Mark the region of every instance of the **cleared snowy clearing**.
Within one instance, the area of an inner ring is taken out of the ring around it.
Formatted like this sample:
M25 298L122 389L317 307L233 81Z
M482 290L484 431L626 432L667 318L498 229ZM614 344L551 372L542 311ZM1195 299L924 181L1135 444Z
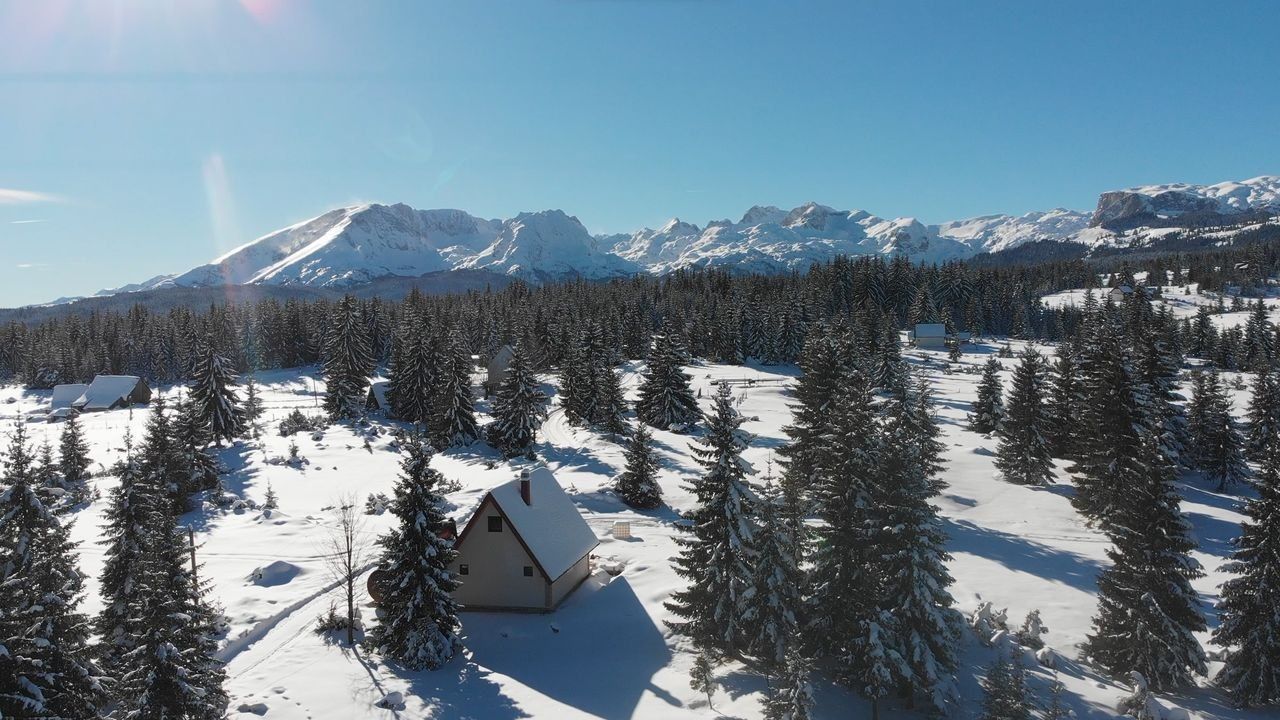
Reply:
M660 479L668 507L645 514L626 508L607 488L623 465L622 446L595 432L573 427L554 406L540 437L539 456L554 472L601 541L593 576L552 615L464 613L466 655L437 672L409 672L329 641L313 631L317 617L338 597L323 565L323 543L333 518L327 510L344 494L354 494L360 506L370 493L390 493L401 460L387 423L375 420L372 431L335 426L315 436L304 433L293 436L305 465L281 464L291 441L276 434L277 421L294 408L317 413L315 394L324 384L310 374L290 370L258 377L266 409L263 441L221 450L227 489L260 504L269 483L279 497L279 510L196 511L180 520L195 529L202 569L231 624L222 653L228 664L231 711L286 720L340 720L369 717L420 718L629 718L759 717L764 681L752 671L732 665L721 668L713 710L687 683L693 656L662 622L670 616L661 604L680 583L671 570L675 512L691 505L683 481L696 472L686 436L655 430L655 446L663 467ZM979 366L1003 343L968 346L960 366L948 368L944 353L907 353L931 380L946 451L948 489L939 500L950 541L956 603L966 615L984 601L1007 610L1014 628L1028 611L1039 608L1049 629L1045 642L1061 657L1058 675L1079 718L1110 718L1126 689L1074 662L1096 606L1095 577L1105 565L1106 540L1072 511L1069 478L1059 470L1057 486L1041 489L1012 485L993 478L994 439L967 431L965 418L975 394ZM713 382L732 379L745 430L755 435L744 456L761 475L785 440L781 429L790 419L788 392L796 368L699 365L688 368L704 409L709 408ZM1212 606L1224 576L1217 570L1240 526L1235 498L1214 493L1191 477L1183 486L1184 509L1195 530L1207 576L1195 582L1214 625ZM436 456L432 464L463 487L449 496L453 515L463 521L489 488L510 479L523 461L507 464L482 443ZM122 457L126 430L140 439L148 410L134 409L82 415L95 463L108 467ZM102 499L74 513L83 569L90 577L85 610L95 614L102 548L95 544L105 503ZM965 701L953 716L976 717L979 677L995 652L967 638L958 682ZM1232 710L1208 690L1161 700L1207 720L1269 717ZM840 688L819 683L817 718L866 718L866 703ZM8 420L48 402L47 394L3 388L0 410ZM386 514L367 516L364 536L371 542L392 520ZM1034 666L1030 686L1042 698L1053 671ZM32 424L32 439L56 441L59 425ZM613 539L609 533L616 519L631 522L632 539ZM104 494L117 482L97 468L93 485ZM403 708L377 708L385 695L402 692ZM638 365L624 367L624 385L633 396ZM361 609L367 627L375 618L366 596ZM916 717L911 711L891 707L884 717ZM1236 413L1242 414L1246 393L1236 393ZM1006 359L1006 386L1015 361ZM622 567L616 578L603 569ZM1167 299L1183 298L1170 287Z

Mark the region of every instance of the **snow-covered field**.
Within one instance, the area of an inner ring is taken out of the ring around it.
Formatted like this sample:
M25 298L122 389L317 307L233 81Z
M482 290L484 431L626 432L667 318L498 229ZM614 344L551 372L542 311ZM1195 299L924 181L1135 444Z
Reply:
M259 376L267 409L262 443L240 444L221 452L229 490L261 503L269 482L279 497L280 511L204 509L181 518L196 531L202 570L231 625L222 654L228 665L232 718L242 705L280 720L347 720L353 718L638 718L760 717L764 680L741 666L722 666L713 708L687 684L693 656L682 640L666 631L664 601L681 582L671 570L675 511L691 505L683 481L698 472L684 435L654 432L667 508L645 514L628 509L606 488L622 466L622 448L601 435L569 425L555 409L543 429L538 456L553 470L601 541L593 576L555 612L547 615L464 613L463 631L467 652L439 672L409 672L313 633L316 618L338 598L321 560L333 506L343 494L391 493L400 457L383 421L366 449L366 434L334 425L316 439L305 433L294 437L307 463L299 468L267 461L286 455L290 439L276 435L276 422L294 407L318 413L314 391L323 385L309 373L290 371ZM1037 608L1050 629L1045 641L1061 656L1057 673L1079 718L1115 718L1114 705L1127 689L1075 662L1095 609L1095 578L1105 564L1106 539L1077 516L1069 502L1072 489L1064 472L1050 489L1015 486L993 478L994 440L968 431L964 419L977 388L978 368L997 346L973 345L957 371L948 372L943 353L907 354L933 382L946 452L948 488L939 500L950 541L956 603L966 614L986 600L1008 611L1011 626ZM731 379L753 440L745 456L762 475L783 441L794 367L759 368L700 364L689 368L706 410L714 381ZM1185 511L1195 531L1207 576L1196 582L1212 625L1222 560L1238 530L1237 498L1216 494L1191 477L1182 487ZM510 479L517 469L479 445L435 456L434 465L463 488L449 496L455 515L463 521L488 488ZM122 456L125 431L142 438L146 408L83 415L95 462L108 467ZM86 612L95 613L102 549L96 543L106 502L100 499L74 516L83 569L91 576ZM954 717L978 717L978 679L995 652L968 637L957 681L964 699ZM1204 689L1162 700L1206 720L1274 717L1232 710L1216 694ZM847 691L819 681L817 718L867 718L866 703ZM47 403L47 393L26 393L13 387L0 389L0 412L8 419ZM1029 680L1042 698L1054 671L1036 666ZM404 693L405 709L389 711L375 705L393 690ZM365 516L370 542L390 523L390 515ZM56 441L60 425L32 425L34 439ZM612 539L611 526L618 519L632 522L631 540ZM639 382L637 366L629 365L623 379L631 392ZM101 474L92 481L105 496L116 480ZM891 707L883 718L916 718L914 712ZM373 622L374 610L364 597L361 609L366 624ZM623 569L615 578L602 569L616 563Z
M1198 285L1194 283L1187 285L1161 285L1161 297L1155 300L1155 307L1168 306L1177 319L1195 316L1201 306L1207 307L1215 314L1219 296L1215 293L1200 292ZM1072 289L1044 296L1042 301L1046 307L1053 308L1068 306L1083 307L1087 291L1083 289ZM1249 310L1219 313L1211 316L1216 327L1220 330L1244 325L1249 315ZM1269 312L1269 319L1273 324L1280 320L1280 297L1274 294L1262 299ZM1103 302L1108 288L1093 290L1095 298L1099 303ZM1144 273L1135 273L1139 282L1144 282ZM1248 297L1247 303L1250 307L1257 299ZM1229 296L1226 300L1228 309L1231 301Z

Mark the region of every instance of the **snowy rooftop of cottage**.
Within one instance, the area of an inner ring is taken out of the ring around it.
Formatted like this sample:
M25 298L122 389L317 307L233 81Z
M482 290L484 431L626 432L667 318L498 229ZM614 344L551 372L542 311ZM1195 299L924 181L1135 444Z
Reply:
M108 409L118 402L132 393L141 380L136 376L112 375L98 375L75 402L75 406L87 410L97 410Z
M521 479L517 478L492 489L489 494L522 540L550 580L554 581L598 545L598 540L572 501L549 470L542 466L529 472L529 503L525 502L521 494Z
M385 410L389 408L387 400L387 391L389 387L389 380L379 380L371 383L370 388L370 393L372 393L379 408Z
M50 411L72 407L73 403L79 399L90 386L86 384L64 384L54 386L51 397L50 404Z
M915 326L915 337L919 338L924 337L942 337L946 335L945 325L938 323L922 323Z

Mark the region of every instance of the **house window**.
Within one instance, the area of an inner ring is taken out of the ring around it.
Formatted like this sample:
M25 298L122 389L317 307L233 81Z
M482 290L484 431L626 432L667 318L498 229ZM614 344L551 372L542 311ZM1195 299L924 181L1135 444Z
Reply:
M533 577L533 566L523 566L523 575L526 577Z
M489 532L502 532L502 520L501 516L489 516L487 519Z
M459 567L459 575L469 575L469 564L461 564Z

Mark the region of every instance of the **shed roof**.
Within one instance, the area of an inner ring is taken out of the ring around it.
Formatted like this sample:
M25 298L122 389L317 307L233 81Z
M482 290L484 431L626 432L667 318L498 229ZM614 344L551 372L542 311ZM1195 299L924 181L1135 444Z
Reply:
M72 407L73 403L80 398L89 387L87 384L61 384L53 387L50 403L50 410L56 410L62 408L68 408Z
M520 490L521 477L491 489L486 499L495 503L513 530L550 581L556 580L598 545L598 541L572 501L548 469L542 467L529 471L530 503L525 503ZM458 546L462 546L479 513L479 508L459 538Z
M940 323L922 323L915 326L915 338L928 337L945 337L946 333L945 325Z
M112 375L98 375L75 402L75 407L87 410L104 410L129 397L141 381L138 376Z
M371 383L369 391L377 405L378 409L389 409L386 395L389 385L389 380L379 380Z

